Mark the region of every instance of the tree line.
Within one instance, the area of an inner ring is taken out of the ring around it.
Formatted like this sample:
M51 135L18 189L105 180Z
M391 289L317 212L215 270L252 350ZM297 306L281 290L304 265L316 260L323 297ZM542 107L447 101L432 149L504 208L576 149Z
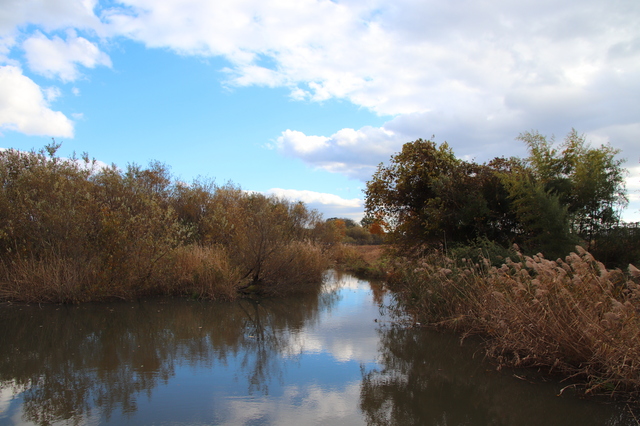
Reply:
M367 185L365 206L366 210L365 221L383 220L393 242L409 250L447 249L477 241L487 241L507 248L516 243L525 252L535 253L540 252L551 258L565 255L581 242L590 250L598 250L598 235L619 223L621 210L628 204L625 188L623 161L616 158L619 151L606 144L594 149L585 141L585 137L572 130L558 147L554 140L534 131L523 133L517 138L527 146L527 158L497 158L482 164L457 158L447 143L439 145L432 141L420 139L405 144L400 152L392 156L389 165L381 164Z

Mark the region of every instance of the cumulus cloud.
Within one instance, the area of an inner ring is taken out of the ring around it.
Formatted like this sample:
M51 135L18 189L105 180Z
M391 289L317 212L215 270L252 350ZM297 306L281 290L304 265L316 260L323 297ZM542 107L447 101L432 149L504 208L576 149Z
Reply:
M295 97L320 101L332 98L344 98L382 114L399 114L430 111L454 107L482 107L486 116L494 115L504 108L515 110L534 108L556 89L565 89L553 97L563 100L563 105L579 105L589 94L583 89L595 83L614 62L619 63L637 55L637 8L606 5L596 0L562 4L539 2L519 2L517 6L501 0L461 8L458 4L430 1L400 0L391 4L384 2L328 2L315 0L268 2L227 0L214 3L199 1L168 0L159 5L154 0L126 0L127 9L113 9L104 17L117 31L154 47L169 47L182 53L226 56L233 65L230 79L237 85L289 85ZM270 59L270 68L261 67L259 61L266 57Z
M54 102L57 98L61 96L61 92L59 88L57 87L50 87L42 89L44 97L47 103L49 103Z
M520 132L534 129L561 137L573 127L586 134L608 139L628 157L640 157L636 136L640 121L640 8L632 1L608 3L597 0L572 0L564 2L494 0L463 5L437 0L358 1L292 0L267 1L263 0L122 0L100 4L97 0L7 0L0 18L0 61L15 44L17 29L31 23L43 29L23 42L30 69L68 82L78 78L80 67L110 66L109 60L94 40L69 34L64 40L50 32L73 28L91 31L101 37L126 37L154 48L170 49L182 55L219 56L227 60L225 85L237 87L256 86L289 88L292 100L318 102L341 98L389 119L379 128L335 129L331 135L307 135L294 128L284 131L276 144L283 154L299 158L312 166L366 181L379 162L385 161L407 141L420 137L449 142L460 157L483 161L498 155L523 155L523 148L513 140Z
M285 155L301 159L310 166L341 174L364 182L370 179L380 163L387 162L391 156L401 150L403 144L420 138L433 140L438 143L448 142L460 158L482 162L504 154L517 155L524 153L524 147L514 147L514 140L521 130L512 125L506 136L490 125L483 126L468 116L464 119L437 112L426 112L400 115L379 127L366 126L359 129L344 128L329 136L307 135L302 132L288 129L276 140L275 148Z
M273 188L266 191L266 194L297 201L302 201L312 209L315 209L322 213L325 218L334 217L342 217L360 220L362 216L363 208L363 200L359 198L346 199L334 194L314 192L315 191Z
M400 132L396 132L382 128L376 128L367 126L358 130L348 128L340 130L329 137L309 135L293 130L285 130L277 140L276 147L284 154L301 159L311 166L365 181L370 178L377 164L388 159L391 154L407 140L407 136Z
M15 46L16 42L15 38L11 36L4 36L0 35L0 63L4 64L7 63L15 63L15 61L9 58L9 54L12 48Z
M51 110L49 104L61 95L60 90L52 87L42 88L22 73L22 59L11 55L19 46L23 49L29 69L49 77L57 77L66 82L79 78L78 65L90 68L100 65L110 66L110 59L96 47L95 43L76 35L76 30L82 30L98 36L108 35L95 11L98 6L98 0L7 0L2 2L2 13L0 13L0 64L6 65L0 69L0 128L16 131L29 135L42 135L72 137L73 133L73 123L61 112ZM63 30L67 31L66 41L57 36L49 38L39 31L29 35L30 26L34 26L48 32Z
M7 129L21 132L28 135L39 135L73 137L73 124L63 113L50 109L49 104L45 96L51 98L56 96L56 90L51 88L46 95L37 84L27 77L23 75L21 70L14 66L1 66L0 71L0 129Z
M381 150L388 157L392 131L400 139L435 136L461 146L464 156L481 157L505 152L519 132L535 128L546 133L564 134L572 127L589 133L614 124L637 123L640 112L640 49L639 8L630 3L611 5L595 0L562 3L531 1L514 3L501 0L461 6L437 0L384 2L333 2L312 0L275 2L222 0L218 2L167 0L160 5L152 0L123 0L124 8L112 7L103 16L113 30L153 47L167 47L183 54L224 56L232 65L225 69L231 85L244 86L253 85L289 87L293 99L315 101L339 98L390 117L391 121L375 131L364 127L353 132L376 134L386 142L380 147L380 139L358 142L359 150L341 147L348 129L337 129L334 135L300 135L293 129L282 134L282 152L350 176L360 176L365 173L353 159L354 154L379 162ZM324 152L327 159L309 158Z
M29 67L32 71L48 77L57 77L66 82L73 81L80 77L79 64L89 69L101 65L111 67L111 62L109 57L97 47L97 45L82 37L78 37L74 31L68 31L66 41L55 35L51 40L39 31L22 43Z

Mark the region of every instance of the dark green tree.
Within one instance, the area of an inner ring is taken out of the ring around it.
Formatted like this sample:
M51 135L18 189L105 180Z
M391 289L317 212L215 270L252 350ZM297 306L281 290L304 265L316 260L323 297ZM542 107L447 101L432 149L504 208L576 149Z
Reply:
M624 161L616 158L620 151L613 148L609 145L602 145L598 148L593 148L585 141L585 137L572 129L558 149L554 148L553 137L549 140L537 132L526 132L521 134L518 139L524 142L529 150L529 156L526 161L536 182L540 183L546 191L557 196L561 204L566 206L573 232L590 242L600 230L609 228L620 221L620 212L628 202L625 189L625 180L626 172L622 165Z
M597 232L618 222L620 209L626 202L622 161L614 158L619 152L607 145L592 149L576 131L572 130L558 149L551 140L535 132L522 133L518 138L528 146L528 158L497 158L486 164L480 165L458 159L448 145L420 139L404 145L401 152L392 156L389 165L381 164L366 187L365 221L382 220L390 232L393 241L409 248L444 248L467 243L476 239L487 239L506 247L516 242L529 252L541 251L548 256L560 256L571 250L578 241L579 236L590 242Z
M365 221L383 220L390 231L394 241L408 248L416 248L424 245L445 247L447 243L465 241L476 236L477 230L487 226L492 219L484 194L483 179L486 175L485 167L458 159L448 145L444 143L439 146L434 142L420 139L403 146L402 152L392 156L390 165L385 166L381 164L371 180L367 183L365 207L366 211Z

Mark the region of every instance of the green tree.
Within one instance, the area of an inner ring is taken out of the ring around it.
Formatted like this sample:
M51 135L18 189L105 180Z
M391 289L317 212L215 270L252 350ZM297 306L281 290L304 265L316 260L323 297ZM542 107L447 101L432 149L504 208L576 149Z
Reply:
M510 174L502 174L502 181L508 191L511 201L510 206L511 212L515 219L513 241L519 244L525 252L541 252L551 259L566 255L578 243L578 239L571 231L568 210L567 206L562 203L558 194L546 189L541 182L535 180L530 169L513 169Z
M616 159L616 155L620 152L609 145L602 145L598 148L592 148L576 130L572 129L558 149L554 148L553 137L549 140L537 132L526 132L521 134L518 139L524 142L529 150L529 157L525 160L530 167L535 180L541 184L548 193L557 195L560 201L567 209L572 230L589 242L602 229L606 229L619 222L621 209L625 207L628 201L626 196L625 183L626 172L622 166L624 160Z
M420 139L404 145L401 152L392 156L389 165L381 165L367 184L365 205L366 211L364 222L383 221L395 242L409 248L442 247L467 243L478 238L487 239L507 247L516 242L528 251L541 251L549 256L563 255L576 244L578 235L590 241L600 229L607 228L618 222L620 208L626 204L624 181L625 172L616 156L619 152L607 145L592 149L576 131L572 130L560 147L556 148L552 141L536 132L523 133L517 138L527 145L530 155L526 158L497 158L486 164L480 165L458 159L446 143L440 145Z
M488 224L491 220L490 212L483 194L483 180L479 177L486 175L484 167L457 159L448 145L444 143L439 146L434 142L421 139L405 144L401 152L393 156L388 166L380 165L371 180L367 183L365 207L366 211L364 222L383 221L389 230L394 241L408 248L417 248L425 244L432 246L446 246L447 242L459 242L475 237L478 229Z

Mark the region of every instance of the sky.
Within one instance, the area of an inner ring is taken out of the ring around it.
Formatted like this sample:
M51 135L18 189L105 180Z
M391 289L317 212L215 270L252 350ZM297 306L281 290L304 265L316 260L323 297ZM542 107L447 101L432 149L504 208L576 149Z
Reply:
M560 142L574 127L594 148L609 142L626 162L629 203L622 216L625 221L640 221L640 4L637 0L475 0L0 0L0 148L40 149L53 139L61 143L60 156L87 153L94 159L121 167L159 161L170 167L175 179L190 182L199 177L237 184L244 189L302 200L328 217L362 218L366 184L380 163L386 162L407 142L420 138L449 143L457 157L482 163L498 156L526 156L526 148L516 138L523 132L535 130Z

